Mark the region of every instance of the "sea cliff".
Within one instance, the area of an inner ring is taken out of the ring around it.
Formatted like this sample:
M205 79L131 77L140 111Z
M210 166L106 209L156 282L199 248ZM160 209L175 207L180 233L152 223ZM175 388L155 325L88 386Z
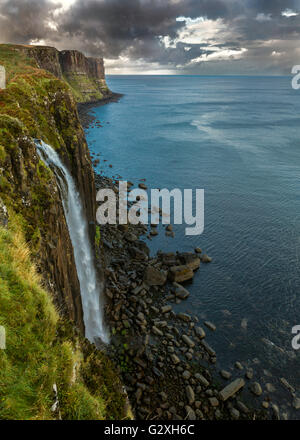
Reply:
M153 237L159 234L154 225L109 225L95 226L95 188L110 188L117 194L117 180L94 174L91 158L77 109L79 103L100 102L113 95L106 86L102 60L91 60L76 51L60 51L46 47L0 45L0 65L5 66L7 77L6 90L0 90L0 325L7 331L6 350L0 350L0 419L124 419L132 417L127 395L136 418L151 420L201 420L266 418L244 404L242 390L253 377L253 372L242 373L237 369L237 378L228 384L232 374L223 370L217 380L211 365L217 366L217 354L207 341L217 327L209 321L204 322L208 331L200 326L198 317L190 313L177 313L175 306L188 300L190 293L182 284L192 280L199 267L212 261L200 248L187 252L165 253L159 252L153 257L142 236ZM81 296L73 249L64 213L62 198L55 176L40 158L36 148L36 140L42 140L54 149L71 174L81 196L100 277L105 278L105 315L111 331L111 345L98 349L84 338L84 325ZM164 233L173 237L173 228L169 224Z
M59 52L53 48L0 45L0 65L5 66L7 78L6 90L0 90L0 192L2 219L0 227L1 252L0 267L0 325L5 326L7 338L7 350L0 350L0 418L16 419L21 418L122 418L127 416L126 397L114 366L107 357L83 338L84 328L80 290L72 246L64 214L61 197L54 174L41 161L36 149L35 139L43 140L55 149L73 176L84 204L85 213L90 226L90 237L95 240L95 189L93 169L83 130L78 117L77 102L98 100L110 93L106 86L102 60L91 60L76 51Z

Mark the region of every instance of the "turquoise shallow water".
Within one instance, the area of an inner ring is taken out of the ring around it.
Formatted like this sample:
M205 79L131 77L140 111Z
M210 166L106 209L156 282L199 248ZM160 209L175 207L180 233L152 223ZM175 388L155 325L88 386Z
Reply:
M283 376L300 391L300 353L291 348L291 328L300 323L300 93L292 90L289 77L211 77L161 76L112 76L107 78L111 89L125 95L119 102L93 109L103 127L90 127L86 132L91 151L102 154L99 169L109 176L121 175L124 180L138 181L144 177L149 188L205 188L205 230L201 236L189 237L184 236L184 226L175 226L175 239L165 237L164 232L150 242L152 251L191 250L198 245L213 257L213 263L206 266L202 265L189 289L191 293L189 301L179 307L197 314L200 320L207 318L216 323L218 331L208 335L208 342L216 349L223 368L230 369L237 359L255 368L257 377L262 383L271 382L276 385L278 398L284 396L288 408L291 400L277 380ZM242 320L248 324L246 329L241 327Z

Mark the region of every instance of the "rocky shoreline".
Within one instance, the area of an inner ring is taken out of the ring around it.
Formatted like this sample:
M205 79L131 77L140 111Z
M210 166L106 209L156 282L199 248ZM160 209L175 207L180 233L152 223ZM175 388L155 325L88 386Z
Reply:
M237 361L232 372L216 369L217 354L207 341L209 335L218 330L214 324L208 321L199 323L198 317L188 313L176 313L172 307L188 300L190 295L185 283L191 280L201 264L211 263L212 259L198 248L188 253L158 253L154 257L150 257L150 251L145 241L159 235L155 225L104 225L100 230L101 238L96 248L100 266L105 267L106 291L107 304L105 310L106 319L112 332L112 338L109 353L118 367L136 419L161 420L238 420L278 419L287 417L272 400L268 388L266 393L255 379L255 371ZM118 179L95 174L96 189L111 188L118 196ZM96 120L92 115L90 120L84 116L83 120L86 127ZM166 235L173 235L172 225L165 227ZM84 106L84 115L90 111L91 105ZM95 168L100 160L92 156ZM294 401L293 406L300 404L293 392ZM128 183L128 192L134 184Z
M216 362L217 354L206 340L206 335L217 330L212 322L205 322L200 325L197 317L186 313L174 313L173 305L188 300L189 292L182 283L192 278L201 265L210 262L210 258L198 249L189 253L159 253L151 259L149 249L141 237L146 236L149 231L145 225L101 225L101 235L100 246L105 257L106 293L107 300L106 315L112 334L110 351L120 369L120 373L126 388L136 419L194 420L239 419L250 419L267 418L265 413L248 408L240 396L240 392L252 378L250 372L243 373L243 377L233 380L230 373L222 372L222 384L214 378L211 368ZM96 188L111 188L117 193L117 181L96 175Z
M98 107L114 102L118 102L123 95L119 93L115 93L111 92L108 96L100 100L90 102L82 103L77 104L77 106L80 118L81 124L85 129L89 127L89 125L93 123L96 119L91 112L94 108Z

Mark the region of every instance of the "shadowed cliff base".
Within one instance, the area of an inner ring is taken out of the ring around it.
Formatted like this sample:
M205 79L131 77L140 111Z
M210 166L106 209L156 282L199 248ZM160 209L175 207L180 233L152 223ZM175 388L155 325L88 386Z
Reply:
M109 103L117 103L124 96L123 94L111 92L111 95L101 100L96 101L94 102L82 103L78 103L77 109L78 107L79 117L83 128L88 128L89 125L96 120L96 118L93 114L93 109L105 105Z

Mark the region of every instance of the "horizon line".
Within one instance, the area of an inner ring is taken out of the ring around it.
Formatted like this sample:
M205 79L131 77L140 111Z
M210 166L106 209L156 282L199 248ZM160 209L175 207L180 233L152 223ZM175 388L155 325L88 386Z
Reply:
M163 73L105 73L106 76L189 76L200 77L198 76L209 77L293 77L293 75L291 74L181 74L171 73L167 74Z

